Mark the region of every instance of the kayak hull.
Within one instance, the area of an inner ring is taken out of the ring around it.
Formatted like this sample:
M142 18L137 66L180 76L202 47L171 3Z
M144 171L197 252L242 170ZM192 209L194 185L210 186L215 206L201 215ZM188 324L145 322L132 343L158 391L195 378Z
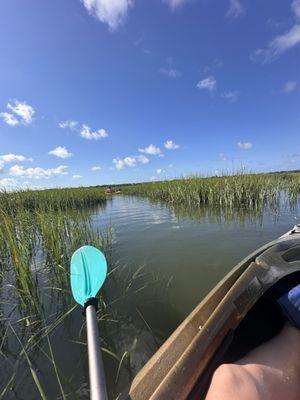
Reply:
M241 261L205 298L178 327L135 377L129 390L129 400L158 400L175 399L180 400L204 397L212 373L222 360L234 337L234 332L250 310L267 291L281 279L286 276L300 271L300 229L296 226L292 231L260 248Z

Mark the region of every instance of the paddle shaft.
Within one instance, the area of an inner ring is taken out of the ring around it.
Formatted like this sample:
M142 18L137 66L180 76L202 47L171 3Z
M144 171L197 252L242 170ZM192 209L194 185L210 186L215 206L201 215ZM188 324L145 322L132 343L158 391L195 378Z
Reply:
M90 400L107 400L107 396L103 363L101 353L100 341L95 308L93 305L89 305L86 309L87 336L88 345L89 367L90 389Z

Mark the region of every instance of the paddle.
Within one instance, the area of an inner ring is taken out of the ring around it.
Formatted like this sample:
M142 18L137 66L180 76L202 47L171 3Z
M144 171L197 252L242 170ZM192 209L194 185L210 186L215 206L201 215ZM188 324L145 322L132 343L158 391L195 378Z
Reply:
M105 280L107 272L107 265L105 257L101 251L94 247L90 246L83 246L74 252L71 261L71 287L73 296L76 302L83 306L86 317L89 364L90 392L90 396L91 400L106 400L107 397L104 370L103 366L98 328L96 314L97 305L98 301L96 297Z

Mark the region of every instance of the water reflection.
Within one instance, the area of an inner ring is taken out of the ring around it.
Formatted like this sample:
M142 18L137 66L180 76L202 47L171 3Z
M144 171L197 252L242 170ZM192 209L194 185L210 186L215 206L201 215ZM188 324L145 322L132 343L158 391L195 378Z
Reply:
M184 205L170 205L166 206L163 202L156 200L150 200L150 203L161 208L168 207L170 213L168 218L177 224L182 219L189 219L199 223L206 221L215 224L215 223L223 225L232 222L244 225L249 223L254 224L263 225L264 219L273 220L275 224L282 214L292 216L296 221L298 218L298 205L293 204L292 206L283 200L281 201L281 205L277 208L266 206L262 208L249 208L241 207L237 209L236 208L212 207L206 205L196 206L191 204L188 208ZM178 224L176 228L181 227Z

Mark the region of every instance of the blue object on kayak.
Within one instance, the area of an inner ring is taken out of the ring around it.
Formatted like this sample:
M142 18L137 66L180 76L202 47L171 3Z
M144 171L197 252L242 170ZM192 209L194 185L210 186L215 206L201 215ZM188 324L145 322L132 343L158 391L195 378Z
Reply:
M84 246L75 251L71 259L71 287L73 296L77 303L84 305L87 299L95 297L102 286L105 280L107 272L107 263L104 254L96 248L92 246Z
M300 329L300 284L299 284L287 292L281 297L277 300L278 303L286 316L294 326Z

